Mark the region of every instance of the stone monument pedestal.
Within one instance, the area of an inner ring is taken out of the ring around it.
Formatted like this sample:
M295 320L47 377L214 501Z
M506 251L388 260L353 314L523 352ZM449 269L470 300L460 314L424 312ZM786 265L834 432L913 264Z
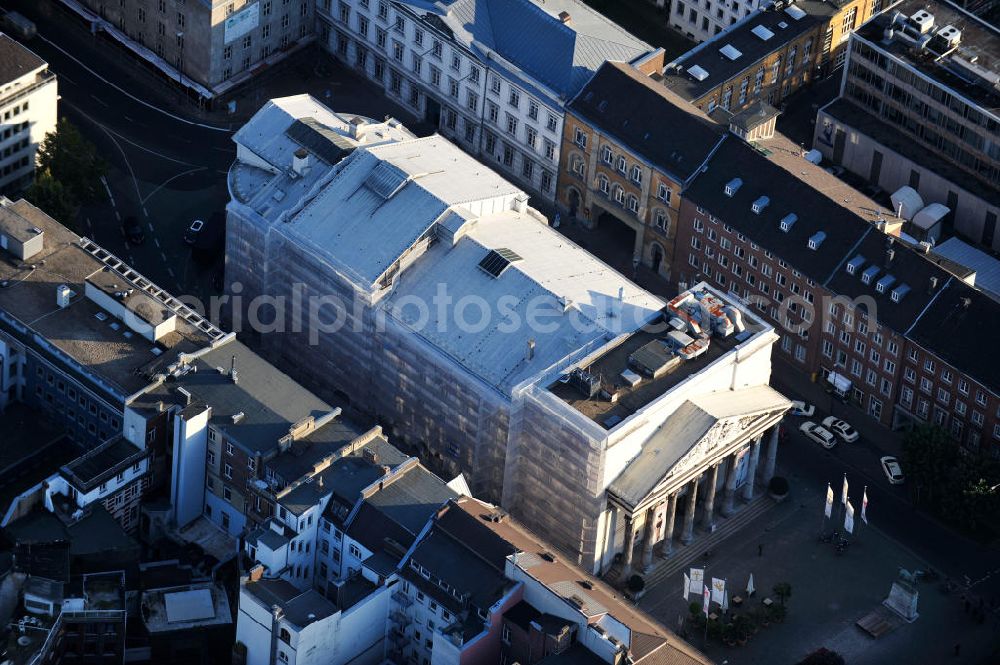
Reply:
M911 623L919 617L917 610L918 599L919 595L914 584L902 580L898 580L893 582L889 596L883 601L883 605L901 617L906 621Z

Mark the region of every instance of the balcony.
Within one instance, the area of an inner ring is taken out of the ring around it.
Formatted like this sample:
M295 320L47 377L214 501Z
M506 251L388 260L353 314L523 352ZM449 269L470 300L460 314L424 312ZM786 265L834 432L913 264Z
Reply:
M390 619L392 623L398 626L403 627L407 626L410 622L410 618L405 613L398 610L393 610L390 614Z

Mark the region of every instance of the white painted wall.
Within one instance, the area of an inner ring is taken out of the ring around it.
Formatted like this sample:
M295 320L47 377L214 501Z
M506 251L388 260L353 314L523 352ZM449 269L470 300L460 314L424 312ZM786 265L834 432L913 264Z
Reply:
M206 478L207 426L212 410L207 407L201 413L185 420L180 413L174 414L173 458L172 471L171 500L174 510L173 518L178 526L185 526L202 514L206 496L205 486Z
M239 607L237 618L236 640L246 646L247 660L246 665L272 665L271 650L271 635L272 617L270 609L263 606L241 585L239 599Z

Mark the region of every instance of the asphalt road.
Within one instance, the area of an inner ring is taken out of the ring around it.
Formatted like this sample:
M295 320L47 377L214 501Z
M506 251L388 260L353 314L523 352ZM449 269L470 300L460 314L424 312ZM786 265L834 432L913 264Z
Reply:
M141 86L136 86L135 65L111 45L89 35L69 14L44 2L13 2L9 4L31 18L38 27L38 36L27 45L47 61L59 79L59 114L69 119L97 148L109 165L106 202L85 206L81 212L79 229L165 288L180 294L208 295L218 265L203 266L191 260L191 250L182 240L184 231L193 219L205 219L213 212L223 212L228 196L225 183L226 171L236 155L231 132L197 124L170 112ZM145 231L145 241L139 245L126 244L122 231L122 219L135 215ZM171 94L165 87L159 94Z

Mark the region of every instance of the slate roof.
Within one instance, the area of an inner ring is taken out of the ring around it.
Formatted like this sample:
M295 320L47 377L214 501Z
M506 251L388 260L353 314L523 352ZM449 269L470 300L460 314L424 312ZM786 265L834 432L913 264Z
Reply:
M506 69L512 78L520 78L529 85L534 79L566 100L575 94L598 67L607 60L629 62L652 50L650 46L636 38L616 24L578 0L438 0L430 5L459 42L487 59L494 52L513 67L495 58L493 65ZM559 16L563 11L570 15L570 23L563 23Z
M368 503L414 535L419 533L433 513L450 499L457 497L456 493L448 487L444 481L422 466L416 465L386 485L367 499Z
M707 93L741 73L753 71L756 64L788 43L814 29L837 12L836 3L817 0L798 0L788 9L764 8L751 14L737 24L688 51L667 66L663 75L665 85L690 103L699 100ZM720 52L728 44L741 54L735 59L731 59ZM709 74L705 79L699 80L690 73L696 65ZM765 41L754 30L761 26L773 35ZM795 19L788 10L794 7L806 14L799 19ZM817 52L821 44L813 44L813 53Z
M7 84L41 67L45 67L48 64L33 52L5 34L0 31L0 86Z
M821 192L745 142L731 135L713 156L706 170L696 177L685 194L686 198L819 284L842 296L871 298L877 306L877 320L904 336L912 330L924 330L924 336L918 340L925 348L995 391L1000 384L1000 355L977 353L973 344L967 353L955 339L953 328L950 336L930 334L936 324L933 312L942 315L962 297L969 297L972 303L966 317L980 321L1000 320L1000 304L959 280L939 265L934 255L924 255L879 231L875 226ZM864 258L863 269L877 265L880 274L871 284L862 284L860 273L849 275L845 265L859 255ZM894 275L896 282L880 294L874 284L887 273ZM903 283L911 288L897 303L892 300L891 290ZM791 212L798 216L790 231L781 231L780 221ZM743 182L732 197L724 194L725 185L737 177ZM750 206L763 195L770 199L761 214L753 213ZM818 231L827 234L816 250L809 248L808 242Z
M283 609L285 618L294 625L302 628L335 614L338 610L337 606L312 588L302 592L284 579L262 579L255 582L247 582L245 588L269 610L275 604Z
M605 63L570 103L567 108L660 169L675 176L678 181L686 182L706 160L714 147L720 143L725 130L668 89L629 66L618 63Z

